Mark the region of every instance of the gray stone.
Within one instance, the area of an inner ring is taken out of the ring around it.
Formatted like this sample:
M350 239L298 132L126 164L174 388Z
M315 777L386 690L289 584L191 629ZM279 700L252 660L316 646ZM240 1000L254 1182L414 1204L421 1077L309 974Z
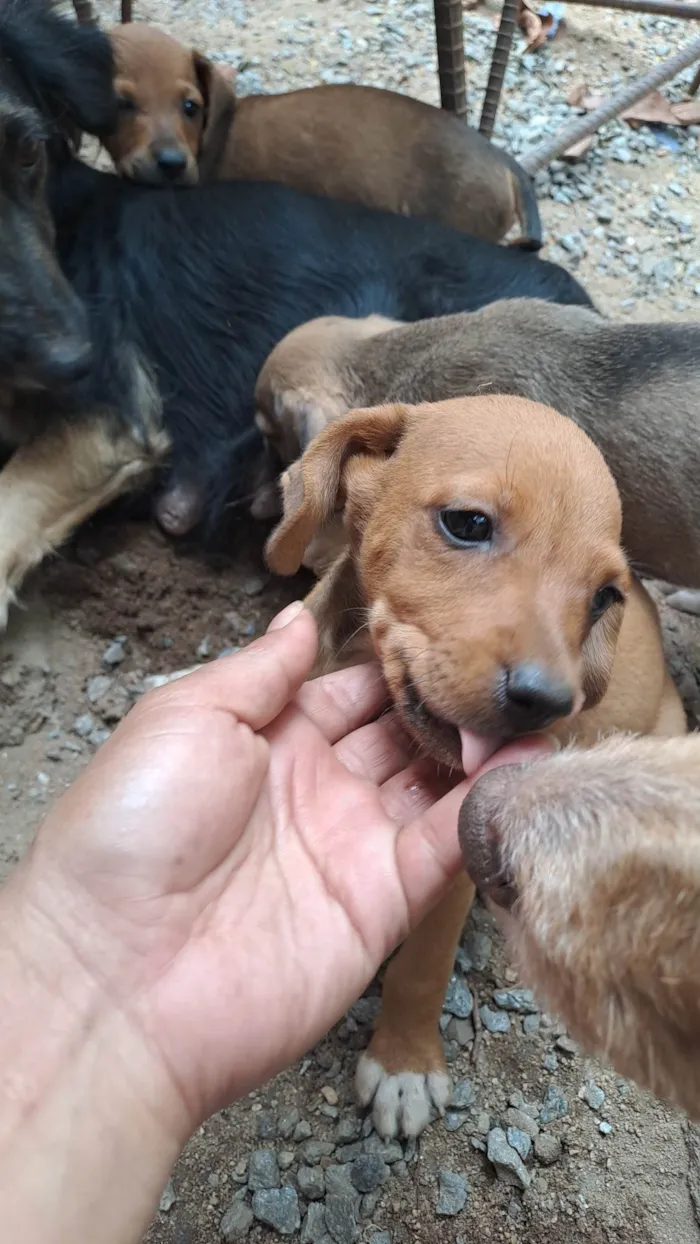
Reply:
M378 1015L381 1007L381 1000L377 997L363 997L356 1002L350 1009L348 1013L357 1023L363 1025L371 1023Z
M282 1139L287 1140L291 1139L300 1120L300 1114L297 1108L292 1108L279 1114L277 1121L277 1132Z
M252 1192L280 1188L280 1173L276 1155L274 1151L269 1149L259 1149L252 1151L249 1158L248 1179L249 1188Z
M331 1142L309 1139L301 1147L301 1155L305 1163L312 1166L318 1164L322 1157L328 1157L332 1155L335 1149L335 1145Z
M229 1242L244 1238L247 1236L254 1221L253 1211L244 1202L234 1200L222 1217L220 1224L220 1229L225 1241Z
M275 1140L277 1133L277 1127L274 1115L268 1112L262 1112L257 1117L257 1130L259 1139L264 1140Z
M606 1121L602 1121L599 1125L599 1130L601 1134L606 1136L611 1134L613 1129L611 1124Z
M74 733L83 738L87 738L96 727L96 721L94 717L91 713L85 713L76 718L72 727Z
M534 1151L536 1159L543 1165L548 1166L559 1160L562 1154L562 1144L559 1138L549 1133L541 1133L534 1139Z
M568 1058L572 1058L576 1056L578 1052L578 1047L575 1041L567 1035L562 1035L556 1040L555 1045L557 1050Z
M297 1184L299 1191L308 1201L321 1200L325 1193L325 1175L323 1169L319 1166L300 1166L297 1173Z
M453 979L449 985L442 1009L459 1019L466 1019L471 1015L473 1008L473 998L469 989L461 981Z
M503 990L496 990L493 994L493 1000L496 1006L502 1010L526 1014L537 1014L540 1009L535 1000L532 991L527 989L507 989Z
M125 642L125 638L118 638L109 644L102 657L102 662L105 667L110 668L114 668L123 662L125 655L124 646Z
M515 1149L523 1161L526 1161L530 1155L532 1148L532 1139L528 1133L518 1128L510 1126L506 1131L506 1136L508 1144Z
M491 937L484 933L473 930L468 930L464 939L464 948L476 972L483 972L488 965L491 956L493 943Z
M471 1019L457 1019L452 1016L449 1020L446 1030L446 1037L452 1041L456 1041L460 1047L464 1047L472 1043L474 1039L474 1027Z
M328 1194L325 1205L325 1217L327 1230L336 1244L353 1244L359 1235L359 1227L356 1219L354 1204L350 1197Z
M491 1033L505 1033L510 1030L511 1024L509 1015L504 1011L496 1011L485 1005L480 1008L480 1014L484 1028Z
M448 1110L445 1114L444 1119L444 1127L449 1132L456 1132L464 1125L468 1117L466 1113Z
M366 1139L364 1143L364 1151L381 1157L383 1161L390 1165L395 1162L403 1160L404 1154L401 1144L395 1140L384 1141L374 1133Z
M301 1119L295 1127L293 1133L293 1138L295 1142L307 1141L312 1135L312 1130L311 1126L307 1120Z
M566 1116L568 1112L568 1102L561 1089L556 1084L551 1084L548 1088L545 1094L539 1118L541 1124L547 1124Z
M350 1168L350 1178L353 1185L359 1192L363 1194L372 1192L377 1189L388 1175L388 1165L376 1154L363 1154L354 1161Z
M372 1193L362 1196L360 1214L363 1219L367 1219L372 1218L379 1202L381 1194L380 1189Z
M316 1203L311 1203L306 1214L301 1234L301 1244L318 1244L326 1234L325 1209L323 1205Z
M300 1228L301 1220L298 1197L296 1190L290 1187L255 1191L252 1201L252 1211L257 1220L269 1226L282 1235L291 1235Z
M169 1212L175 1204L176 1200L172 1179L169 1179L161 1196L159 1204L159 1210L165 1213Z
M506 1184L524 1189L530 1186L531 1177L525 1167L519 1154L508 1142L505 1132L500 1128L494 1128L489 1132L487 1144L487 1158L493 1166L499 1179Z
M94 705L105 695L112 685L112 678L106 675L96 675L88 680L86 692L88 701Z
M466 1203L469 1190L466 1179L461 1175L448 1170L440 1170L438 1174L438 1198L436 1208L437 1215L444 1216L455 1216L463 1209Z
M535 1035L540 1031L541 1017L539 1014L529 1014L524 1016L523 1021L523 1031L524 1035L529 1036Z
M583 1098L592 1110L597 1111L602 1107L605 1101L605 1093L598 1085L591 1081L586 1083L583 1092Z
M363 1143L359 1141L353 1143L341 1146L337 1148L334 1156L339 1163L348 1163L353 1161L365 1151Z
M295 1161L295 1153L291 1150L280 1150L278 1153L278 1164L281 1170L285 1171L291 1168Z
M359 1205L360 1196L351 1180L350 1165L331 1165L326 1170L326 1194L350 1198L354 1205Z
M509 1108L505 1114L505 1122L509 1128L514 1128L525 1133L532 1141L538 1134L540 1129L538 1123L526 1111L516 1108Z
M473 1085L470 1080L464 1080L457 1082L454 1086L450 1102L450 1107L460 1110L468 1109L475 1102L475 1093Z
M359 1138L361 1130L361 1124L359 1119L353 1118L346 1118L339 1121L336 1129L335 1138L337 1145L353 1142Z
M370 1244L391 1244L391 1237L389 1231L380 1231L378 1232L374 1232L370 1237Z

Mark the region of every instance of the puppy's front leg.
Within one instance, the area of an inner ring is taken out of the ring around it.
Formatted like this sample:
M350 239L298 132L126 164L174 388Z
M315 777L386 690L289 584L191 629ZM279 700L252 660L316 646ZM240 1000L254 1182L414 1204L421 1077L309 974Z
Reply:
M169 441L165 432L152 431L147 444L122 429L115 434L113 420L100 418L84 422L62 423L50 432L20 447L0 474L0 627L5 627L9 607L24 577L46 554L60 545L89 516L133 487L155 467L168 451Z
M443 1113L451 1094L451 1081L446 1069L439 1023L445 994L453 968L456 949L476 889L466 874L456 881L446 897L408 938L387 968L383 987L382 1008L370 1045L359 1061L356 1077L356 1090L360 1105L367 1106L372 1102L372 1116L377 1131L385 1137L418 1135L429 1123L434 1108Z

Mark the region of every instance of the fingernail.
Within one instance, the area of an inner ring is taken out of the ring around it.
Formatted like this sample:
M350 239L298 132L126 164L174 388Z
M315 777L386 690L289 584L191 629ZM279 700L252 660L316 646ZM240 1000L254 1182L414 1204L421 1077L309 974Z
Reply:
M285 627L293 621L304 609L304 601L294 601L282 610L271 622L268 627L268 633Z

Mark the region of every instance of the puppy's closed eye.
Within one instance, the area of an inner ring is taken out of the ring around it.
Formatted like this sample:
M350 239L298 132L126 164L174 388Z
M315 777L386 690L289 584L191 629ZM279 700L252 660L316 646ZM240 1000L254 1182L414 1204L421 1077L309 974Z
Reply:
M490 543L493 537L493 523L490 517L482 511L452 508L442 508L437 515L437 523L439 531L451 545L462 548L468 548L478 545L485 545Z
M591 619L592 623L597 622L613 605L624 603L624 597L622 592L613 584L607 584L598 589L594 595L591 605Z

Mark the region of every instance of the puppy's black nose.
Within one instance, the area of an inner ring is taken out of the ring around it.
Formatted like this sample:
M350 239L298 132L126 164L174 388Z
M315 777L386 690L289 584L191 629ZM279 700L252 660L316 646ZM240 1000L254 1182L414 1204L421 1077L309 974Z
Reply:
M505 693L505 713L510 725L519 733L542 729L572 712L574 703L573 691L568 682L552 674L536 663L521 663L506 672Z
M169 147L159 149L155 154L156 163L159 169L164 176L169 179L176 180L183 174L187 166L187 159L184 153L178 148Z
M79 380L88 373L92 360L92 347L89 341L79 337L67 337L46 346L40 357L36 359L34 369L39 379L47 385L64 385Z

